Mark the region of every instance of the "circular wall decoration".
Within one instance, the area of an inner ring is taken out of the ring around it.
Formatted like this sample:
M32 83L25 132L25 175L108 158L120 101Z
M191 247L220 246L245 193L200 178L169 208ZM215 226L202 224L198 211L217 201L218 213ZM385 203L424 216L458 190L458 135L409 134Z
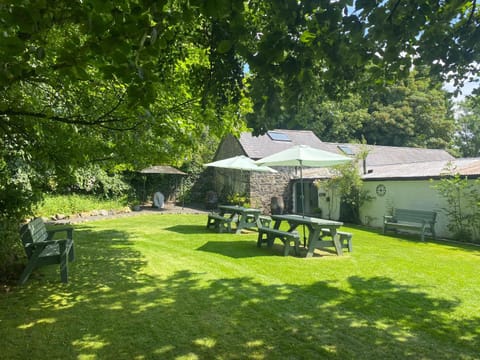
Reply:
M379 184L378 186L377 184L376 190L376 194L379 196L384 196L386 193L386 188L383 184Z

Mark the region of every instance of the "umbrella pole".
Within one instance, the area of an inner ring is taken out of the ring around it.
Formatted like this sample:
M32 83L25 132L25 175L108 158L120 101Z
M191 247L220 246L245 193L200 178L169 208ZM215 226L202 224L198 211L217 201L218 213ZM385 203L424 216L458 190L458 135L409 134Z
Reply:
M300 174L301 180L300 178L301 194L302 212L302 216L304 219L305 215L305 202L304 197L303 178L303 169L302 162L300 159ZM306 224L303 224L303 233L304 247L306 247L305 225Z

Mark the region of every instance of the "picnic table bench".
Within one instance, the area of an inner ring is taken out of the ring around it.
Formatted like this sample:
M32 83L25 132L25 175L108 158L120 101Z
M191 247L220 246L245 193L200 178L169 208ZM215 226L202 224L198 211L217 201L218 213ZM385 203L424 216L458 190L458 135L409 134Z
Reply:
M435 231L434 227L437 213L433 211L418 210L400 209L395 208L393 214L394 215L385 215L384 220L383 233L389 230L397 231L399 229L411 230L420 233L422 242L424 240L426 233L430 233L435 240Z
M265 243L267 244L267 247L272 247L275 239L280 239L284 245L284 256L288 256L290 252L291 247L290 243L293 242L295 255L299 255L300 236L297 231L287 232L289 231L284 231L270 227L271 218L264 216L260 216L257 223L258 233L257 246L260 247Z
M47 230L43 221L41 218L36 218L31 221L20 228L20 235L28 260L28 262L17 284L22 285L27 281L33 270L39 267L51 264L60 264L60 274L62 282L68 283L68 263L74 260L73 228L66 228ZM66 239L53 240L54 235L59 232L66 232Z
M226 217L221 215L217 213L209 213L208 216L207 225L207 229L209 228L213 228L217 229L220 233L226 230L227 232L231 232L231 223L233 219L232 217Z
M341 231L337 231L336 233L339 237L339 241L342 248L348 248L348 251L351 252L353 251L353 247L352 242L353 234L348 232ZM321 237L327 236L331 236L331 232L330 229L323 229L322 227L321 232Z
M213 212L208 215L207 228L214 228L218 230L218 232L222 232L227 229L228 233L232 231L232 223L236 224L235 234L240 234L244 229L248 229L256 227L258 218L262 210L233 205L218 205L219 211L218 213Z

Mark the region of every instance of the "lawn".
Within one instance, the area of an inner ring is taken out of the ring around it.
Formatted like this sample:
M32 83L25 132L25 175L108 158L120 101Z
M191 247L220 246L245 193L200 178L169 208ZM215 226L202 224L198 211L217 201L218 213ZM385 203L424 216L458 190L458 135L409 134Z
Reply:
M416 237L391 237L360 228L345 228L353 233L354 252L341 257L328 252L310 259L283 256L279 244L271 249L256 247L256 234L217 234L205 229L206 215L144 215L134 217L85 223L75 226L76 261L70 265L70 282L66 285L59 282L58 265L37 270L25 286L0 295L0 332L2 359L73 359L422 359L480 359L480 248L443 242L419 242Z

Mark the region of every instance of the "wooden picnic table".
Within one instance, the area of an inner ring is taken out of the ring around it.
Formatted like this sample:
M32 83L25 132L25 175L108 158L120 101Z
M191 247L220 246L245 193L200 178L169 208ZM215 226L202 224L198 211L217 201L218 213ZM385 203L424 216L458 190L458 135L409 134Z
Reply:
M240 206L232 205L219 205L219 214L225 218L229 217L236 225L236 234L241 233L241 230L244 229L257 227L257 222L261 213L261 209L248 208Z
M309 230L307 251L306 258L312 257L316 248L329 247L334 247L338 256L344 255L343 254L342 248L337 231L343 224L342 222L335 221L312 217L293 214L286 214L282 215L272 215L271 218L275 221L274 226L275 229L279 229L280 225L283 221L287 221L290 227L288 231L291 232L301 225L305 225ZM332 240L325 240L321 238L322 229L328 229Z

